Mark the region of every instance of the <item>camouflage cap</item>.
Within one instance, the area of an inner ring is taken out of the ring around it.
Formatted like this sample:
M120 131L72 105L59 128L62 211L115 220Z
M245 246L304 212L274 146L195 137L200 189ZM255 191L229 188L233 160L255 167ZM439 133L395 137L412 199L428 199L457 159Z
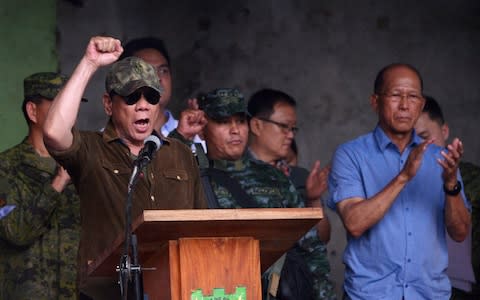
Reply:
M53 72L39 72L29 76L24 79L24 99L29 99L40 96L49 100L53 100L58 93L67 81L69 79L64 75ZM87 101L86 99L82 99L82 101Z
M136 57L128 57L119 61L118 61L113 64L107 74L105 83L107 92L109 93L113 91L117 94L124 97L129 95L141 87L150 87L162 94L163 90L160 85L158 76L153 66L141 59Z
M224 118L229 117L237 113L247 113L247 108L246 103L244 97L239 90L230 88L223 88L212 91L205 96L199 99L199 108L205 112L208 117L215 119L220 119Z

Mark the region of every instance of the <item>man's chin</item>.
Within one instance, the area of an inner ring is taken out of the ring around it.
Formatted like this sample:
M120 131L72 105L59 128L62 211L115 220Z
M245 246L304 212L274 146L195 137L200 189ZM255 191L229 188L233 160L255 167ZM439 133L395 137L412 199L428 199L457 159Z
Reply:
M151 129L149 130L144 132L136 133L133 138L135 140L138 142L143 144L143 143L147 137L148 137L153 134L153 129Z

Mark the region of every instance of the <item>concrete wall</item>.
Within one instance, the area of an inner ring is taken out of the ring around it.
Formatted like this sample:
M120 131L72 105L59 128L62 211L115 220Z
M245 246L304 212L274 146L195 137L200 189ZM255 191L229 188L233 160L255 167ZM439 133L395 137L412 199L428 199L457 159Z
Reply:
M0 47L0 89L2 93L0 104L0 152L18 143L27 135L27 126L21 110L21 106L23 98L23 79L30 74L41 71L53 71L57 70L56 39L56 0L31 1L25 0L0 0L0 35L2 39Z
M146 1L109 0L99 1L58 1L59 56L61 69L69 74L81 56L91 35L111 35L124 40L147 35L155 35L166 40L173 61L174 99L171 103L172 110L178 112L184 104L185 99L201 91L207 91L217 87L239 87L247 97L261 87L270 87L285 90L298 100L300 163L309 167L318 158L326 165L337 145L372 129L376 122L376 117L369 107L369 98L376 72L383 66L392 62L407 62L416 66L424 76L426 92L436 97L443 106L453 134L462 138L465 145L465 159L480 164L480 140L478 134L480 107L480 90L478 69L480 65L480 2L463 0L394 1L282 0L260 1L247 0L239 1L192 1L180 0ZM78 126L85 129L97 129L104 125L105 119L101 103L105 70L101 70L94 78L86 94L90 102L82 105ZM341 259L345 238L341 223L335 215L328 211L334 227L329 252L333 275L340 294L343 272ZM84 4L76 7L72 2Z

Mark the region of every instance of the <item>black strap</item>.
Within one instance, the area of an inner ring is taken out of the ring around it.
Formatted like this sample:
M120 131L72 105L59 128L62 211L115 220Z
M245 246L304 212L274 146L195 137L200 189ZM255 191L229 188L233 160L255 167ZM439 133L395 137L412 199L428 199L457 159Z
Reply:
M228 172L211 167L208 167L207 171L210 178L219 185L223 186L230 192L237 203L243 208L258 208L258 204L253 200L251 196L246 193L244 189L240 186L239 182L228 174ZM216 200L217 206L219 202Z
M208 172L209 169L200 169L200 172L202 183L207 200L208 208L220 208L220 206L214 193L212 189Z

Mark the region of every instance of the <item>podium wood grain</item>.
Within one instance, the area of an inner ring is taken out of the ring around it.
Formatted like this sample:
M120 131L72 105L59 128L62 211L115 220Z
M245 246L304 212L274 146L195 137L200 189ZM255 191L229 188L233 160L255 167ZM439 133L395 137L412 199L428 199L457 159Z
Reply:
M189 299L191 288L197 286L205 289L204 294L211 293L211 289L217 287L225 288L227 293L232 293L235 286L242 283L231 281L243 277L254 276L247 289L255 292L247 299L262 299L256 294L260 289L260 273L265 270L323 217L322 210L318 208L278 208L270 209L261 208L257 209L213 209L181 210L145 210L133 224L139 243L139 254L142 267L156 267L157 271L143 271L145 291L154 287L156 292L149 295L149 299L166 299L151 297L155 294L162 295L171 295L171 299ZM117 276L115 269L123 250L124 237L120 235L113 245L89 264L89 276ZM215 270L214 275L209 276L209 270Z

